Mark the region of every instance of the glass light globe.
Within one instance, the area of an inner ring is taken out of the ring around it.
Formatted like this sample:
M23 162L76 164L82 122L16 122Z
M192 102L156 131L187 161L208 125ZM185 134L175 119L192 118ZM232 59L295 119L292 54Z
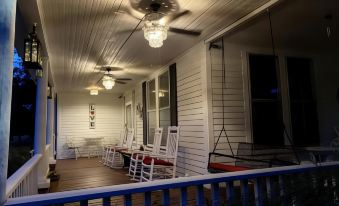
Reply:
M112 89L115 84L115 83L114 79L110 76L105 75L102 80L102 83L105 88L105 89L109 90Z
M90 91L90 95L94 96L92 95L98 95L98 90L96 89L91 89Z
M163 41L167 39L167 32L169 27L165 25L160 24L159 21L147 21L144 25L143 30L145 39L149 41L149 43L150 47L154 48L158 48L162 46L163 45Z

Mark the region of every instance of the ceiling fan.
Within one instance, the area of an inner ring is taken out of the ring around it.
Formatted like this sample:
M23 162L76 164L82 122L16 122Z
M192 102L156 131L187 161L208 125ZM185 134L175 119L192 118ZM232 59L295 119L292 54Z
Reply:
M154 48L158 48L163 45L163 41L167 39L167 31L179 34L194 36L199 36L201 33L201 31L193 30L189 30L178 28L170 27L169 24L175 20L183 16L190 14L190 11L186 10L178 13L178 3L174 0L130 0L133 9L144 14L144 17L141 19L133 15L132 12L128 11L125 13L144 22L142 30L144 31L144 37L149 41L149 45ZM135 30L140 30L139 28Z
M122 84L126 84L125 80L126 81L129 81L133 79L129 78L115 78L113 74L111 73L114 71L118 71L122 70L122 68L114 67L104 67L99 70L102 72L103 72L103 76L98 80L97 85L101 80L103 85L103 86L108 90L112 89L115 84L115 83Z

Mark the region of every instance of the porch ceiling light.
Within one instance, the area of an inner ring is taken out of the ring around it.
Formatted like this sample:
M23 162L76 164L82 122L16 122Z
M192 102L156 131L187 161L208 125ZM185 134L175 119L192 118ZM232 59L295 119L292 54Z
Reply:
M166 24L162 23L162 20L156 20L160 18L159 17L154 15L159 15L156 13L152 13L154 14L149 14L153 16L147 16L145 23L143 28L144 34L145 39L148 40L149 44L150 47L154 48L158 48L162 47L163 43L163 41L167 39L167 32L169 28Z
M115 84L115 81L111 76L105 75L104 76L102 79L102 83L105 88L105 89L109 90L113 88Z
M39 39L37 38L37 34L36 30L37 26L37 23L34 23L33 26L32 33L31 31L28 35L24 40L24 67L27 69L32 70L36 70L36 77L38 77L38 78L42 77L42 70L41 63L42 65L41 49L41 45Z
M99 91L98 93L98 89L91 89L90 91L90 95L94 96L98 95Z

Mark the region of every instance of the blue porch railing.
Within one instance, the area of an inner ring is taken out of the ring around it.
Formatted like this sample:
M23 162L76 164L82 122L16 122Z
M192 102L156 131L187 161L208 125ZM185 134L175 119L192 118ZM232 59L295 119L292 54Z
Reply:
M101 199L104 206L114 205L112 198L118 196L123 197L124 201L120 204L128 206L133 204L132 197L137 193L142 193L144 197L141 204L148 206L152 204L152 193L159 192L162 194L162 203L159 205L171 205L170 189L178 189L180 192L180 205L187 205L188 197L188 187L195 187L195 192L194 204L200 206L205 205L208 200L213 206L220 205L277 205L297 205L302 202L308 201L313 201L312 197L318 201L322 201L319 195L324 194L323 201L327 201L323 205L332 205L338 203L337 178L339 166L339 162L328 162L318 166L312 165L303 165L274 168L261 169L229 173L213 174L156 181L144 183L136 183L72 191L38 195L9 199L5 205L9 206L16 205L62 205L66 203L80 202L81 206L90 204L88 200ZM319 203L313 202L312 206Z

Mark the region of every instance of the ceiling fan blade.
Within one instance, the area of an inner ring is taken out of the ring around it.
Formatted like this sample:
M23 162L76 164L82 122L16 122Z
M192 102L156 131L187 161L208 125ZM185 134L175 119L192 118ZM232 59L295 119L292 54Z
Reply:
M194 36L198 36L201 35L201 31L192 30L188 30L176 28L170 27L169 30L171 32L181 34Z
M110 72L121 71L125 69L119 67L105 66L99 66L97 67L99 71L103 72L107 72L109 70Z
M129 81L133 79L129 78L116 78L116 80L121 81Z
M131 10L127 7L125 7L117 11L115 11L115 14L126 14L137 20L141 21L142 20L134 15L133 14Z
M184 10L184 11L171 15L169 15L165 17L163 18L165 18L165 22L169 23L176 20L181 17L187 15L191 13L189 10Z
M119 35L124 35L129 34L134 30L123 30L121 31L117 31L116 34ZM138 28L134 31L137 32L142 31L142 27Z
M125 84L127 83L122 81L116 80L115 79L115 83L121 84Z

